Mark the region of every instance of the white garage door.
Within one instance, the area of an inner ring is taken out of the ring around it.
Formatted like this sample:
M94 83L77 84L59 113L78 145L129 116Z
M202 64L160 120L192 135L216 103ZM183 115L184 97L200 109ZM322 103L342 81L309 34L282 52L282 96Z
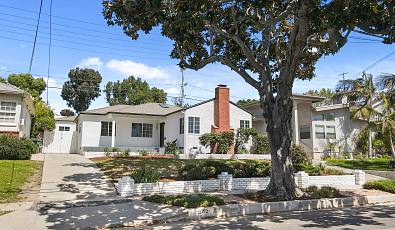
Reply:
M75 124L56 124L56 128L52 131L45 131L44 133L43 148L43 152L46 153L74 153L76 152L75 148L76 144Z

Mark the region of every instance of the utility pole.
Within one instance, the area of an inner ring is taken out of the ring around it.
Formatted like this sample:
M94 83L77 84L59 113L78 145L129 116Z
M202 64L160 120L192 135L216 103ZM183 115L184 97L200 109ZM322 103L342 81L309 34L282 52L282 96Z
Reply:
M345 84L344 83L345 79L345 75L349 73L348 72L344 72L340 74L337 76L342 76L343 84L343 91L345 91Z
M180 69L181 73L181 78L182 76L181 83L181 107L185 106L184 105L185 94L185 90L184 88L186 84L184 82L184 69L182 68Z

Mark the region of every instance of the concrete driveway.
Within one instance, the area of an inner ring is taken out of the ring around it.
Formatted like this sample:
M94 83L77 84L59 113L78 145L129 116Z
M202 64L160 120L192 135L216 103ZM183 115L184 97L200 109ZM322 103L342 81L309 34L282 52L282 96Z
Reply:
M111 183L107 182L104 175L96 166L92 161L80 155L74 154L44 154L44 160L43 177L40 192L40 202L47 202L58 201L81 200L104 199L111 197L115 197L115 190Z

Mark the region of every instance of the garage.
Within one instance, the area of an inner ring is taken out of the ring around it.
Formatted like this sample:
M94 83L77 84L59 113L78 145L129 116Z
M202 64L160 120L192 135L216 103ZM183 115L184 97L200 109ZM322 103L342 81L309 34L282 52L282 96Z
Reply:
M76 124L74 123L75 117L76 116L62 117L56 118L56 128L51 131L45 131L43 141L43 153L76 153L77 140L76 139Z

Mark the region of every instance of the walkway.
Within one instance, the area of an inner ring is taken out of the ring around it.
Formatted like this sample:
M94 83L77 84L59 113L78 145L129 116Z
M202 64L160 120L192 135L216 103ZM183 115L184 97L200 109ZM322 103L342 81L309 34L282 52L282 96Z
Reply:
M76 200L104 199L111 197L115 197L115 189L111 184L107 182L103 174L92 161L80 155L72 154L46 154L44 161L43 175L40 193L40 201L43 202Z
M380 180L385 180L389 178L386 178L370 174L366 171L364 170L365 172L366 182ZM327 165L326 166L326 167L343 171L344 173L351 174L355 171L354 169L350 169L337 166Z

